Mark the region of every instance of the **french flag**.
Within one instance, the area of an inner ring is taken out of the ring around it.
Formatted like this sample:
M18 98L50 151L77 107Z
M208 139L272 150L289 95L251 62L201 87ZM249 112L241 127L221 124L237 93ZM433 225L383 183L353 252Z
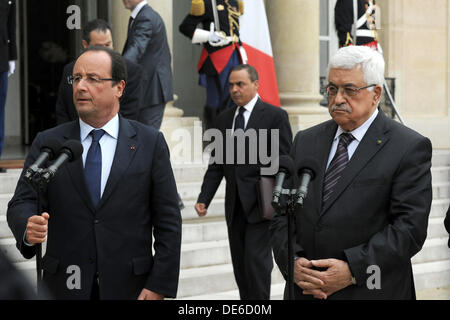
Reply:
M240 18L240 39L247 55L247 63L255 67L259 75L259 88L258 93L262 100L268 103L279 107L281 106L278 89L269 30L265 8L263 0L244 0L245 13Z

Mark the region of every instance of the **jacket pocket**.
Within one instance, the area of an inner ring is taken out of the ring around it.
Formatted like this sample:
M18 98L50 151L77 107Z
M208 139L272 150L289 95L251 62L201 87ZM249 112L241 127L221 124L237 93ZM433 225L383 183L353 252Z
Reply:
M151 257L145 256L145 257L132 258L133 272L136 275L141 275L145 274L149 272L153 264L153 259L152 261Z
M59 265L59 260L53 257L47 255L43 257L42 262L42 269L51 274L55 274L57 272Z

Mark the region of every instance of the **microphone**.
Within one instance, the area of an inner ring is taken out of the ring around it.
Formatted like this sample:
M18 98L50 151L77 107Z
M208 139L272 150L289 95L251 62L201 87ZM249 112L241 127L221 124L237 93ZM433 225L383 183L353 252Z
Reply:
M290 156L286 155L281 155L279 159L279 169L278 173L276 177L275 184L273 191L272 205L275 209L279 207L279 202L282 191L282 187L285 179L290 177L294 170L295 165L293 160Z
M53 160L60 149L61 148L61 144L58 139L54 138L50 138L45 141L40 149L40 155L32 165L25 171L24 178L27 182L31 182L34 175L39 171L41 166L48 160Z
M77 159L82 155L83 151L83 146L79 141L75 140L69 140L63 144L60 150L60 154L53 164L46 169L41 177L42 177L47 184L50 180L56 173L59 168L67 161L71 162Z
M298 189L296 206L303 207L303 202L307 195L309 183L314 180L317 171L319 167L317 161L313 158L307 156L299 166L298 174L300 178L300 184Z

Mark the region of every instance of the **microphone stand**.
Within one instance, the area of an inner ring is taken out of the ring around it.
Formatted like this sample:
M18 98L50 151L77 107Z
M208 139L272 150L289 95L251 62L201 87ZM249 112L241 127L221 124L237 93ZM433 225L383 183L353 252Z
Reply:
M28 177L24 179L35 191L37 195L36 209L39 216L43 210L42 202L43 204L43 194L45 193L49 180L45 179L42 179L42 175L47 171L40 168L38 170L32 177ZM42 285L42 244L38 243L40 244L35 244L36 258L37 285L37 296L39 297L41 291Z
M287 214L288 236L288 300L294 300L294 268L293 247L293 235L295 219L295 203L296 205L295 197L295 193L291 193L296 189L292 190L288 190L289 192L287 204Z

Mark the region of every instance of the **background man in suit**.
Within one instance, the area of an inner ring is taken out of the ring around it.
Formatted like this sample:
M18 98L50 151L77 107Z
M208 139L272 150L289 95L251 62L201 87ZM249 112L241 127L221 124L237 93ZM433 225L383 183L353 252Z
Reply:
M221 162L222 159L210 164L205 174L199 197L195 208L199 216L207 215L207 209L223 177L227 180L226 189L225 212L232 260L236 281L238 285L241 299L270 299L271 272L273 267L272 255L269 240L269 221L264 219L257 200L257 185L261 172L261 158L255 165L249 161L249 146L236 145L237 153L246 153L246 158L243 164ZM268 149L263 151L270 155L272 161L280 154L287 154L291 145L292 134L290 125L286 111L274 106L267 104L260 100L257 94L258 86L258 74L252 66L246 65L240 65L232 69L229 79L230 94L236 106L225 111L218 116L216 126L220 131L224 141L226 136L231 134L235 135L240 134L232 131L240 129L247 131L256 130L257 142L250 142L258 146L265 145ZM261 142L262 136L258 136L260 129L268 129L267 140ZM273 141L269 138L274 130L279 130L279 139ZM223 155L231 152L224 143ZM267 150L272 150L274 145L278 154L271 154ZM262 151L257 150L259 156Z
M128 119L137 120L141 103L142 89L142 70L137 64L125 59L127 69L128 79L126 84L126 88L120 102L120 114ZM57 124L60 124L78 119L78 115L73 100L73 89L71 84L69 84L68 79L72 74L75 61L65 65L59 87L58 96L56 104L56 110ZM96 19L88 22L83 29L83 34L82 45L84 49L89 46L100 45L113 49L113 44L111 28L106 21L100 19Z
M5 114L6 99L8 87L8 77L14 73L15 67L15 61L17 58L16 33L16 0L0 0L0 157L4 146ZM6 172L6 169L0 167L0 173Z
M214 10L211 0L192 0L190 13L185 18L179 27L180 32L191 39L193 44L203 44L203 49L197 66L200 76L200 85L206 87L207 100L204 110L203 119L206 129L211 128L215 120L216 116L226 108L231 106L228 84L228 79L231 69L235 66L243 63L240 55L239 46L239 18L243 13L243 5L242 1L234 0L218 0L216 1L219 26L215 26L211 31L211 24L214 23ZM202 24L203 29L198 26ZM216 32L218 28L221 32Z
M296 234L293 253L298 257L294 265L295 298L304 299L309 297L339 299L415 299L415 292L410 258L420 250L426 238L429 213L432 199L431 176L430 172L432 148L430 141L416 132L388 118L377 109L382 91L385 64L382 56L374 50L364 46L348 46L340 49L330 61L328 93L330 98L329 111L333 119L298 133L290 153L299 167L306 157L317 159L319 168L315 179L311 184L303 209L296 215ZM287 230L285 217L277 214L272 221L271 236L276 262L285 276L287 268Z
M96 46L88 48L77 60L74 67L73 86L74 100L80 119L42 132L36 137L24 166L29 167L37 158L42 144L50 138L56 138L62 141L73 139L81 141L84 149L82 157L61 167L48 186L43 205L44 213L36 215L36 193L20 179L15 194L8 206L7 219L17 241L17 247L25 258L31 258L35 253L34 244L43 242L48 234L47 250L43 259L44 283L56 299L159 299L176 296L178 281L181 238L181 218L176 199L177 192L169 157L169 152L162 133L150 127L118 115L120 105L119 100L124 90L126 78L126 67L121 55L106 47ZM73 266L79 267L79 287L68 287L67 283ZM155 241L152 255L152 229Z
M161 125L166 103L173 100L173 84L171 66L171 56L166 34L165 24L159 14L150 7L145 0L123 0L125 7L131 11L131 15L129 23L127 39L123 51L123 56L141 66L144 76L143 93L144 91L143 102L139 117L139 121L159 129Z

